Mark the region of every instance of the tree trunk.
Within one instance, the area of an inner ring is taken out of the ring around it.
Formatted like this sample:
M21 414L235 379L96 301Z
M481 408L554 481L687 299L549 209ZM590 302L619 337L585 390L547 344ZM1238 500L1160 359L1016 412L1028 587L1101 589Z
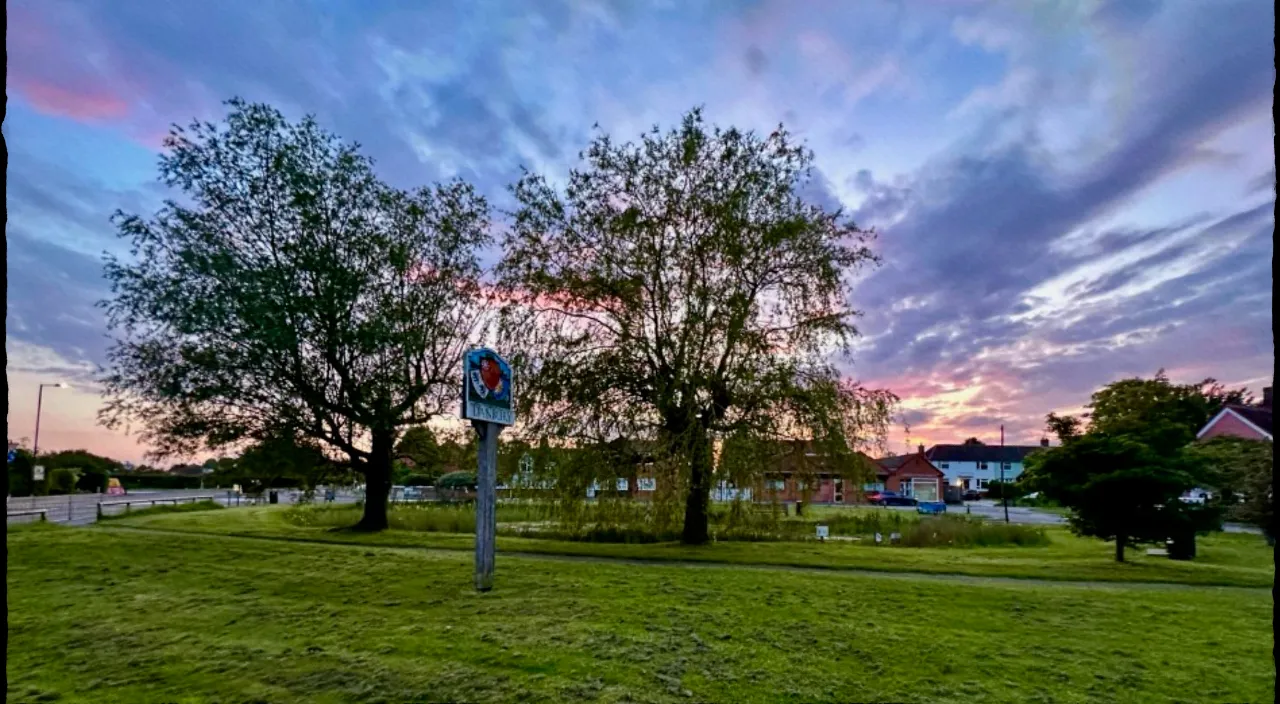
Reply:
M690 441L690 481L688 490L682 540L683 544L698 545L709 542L709 495L712 471L712 456L710 442L705 432L699 428L690 430L699 434Z
M1125 540L1125 536L1121 535L1116 537L1115 546L1116 544L1115 559L1118 562L1124 562Z
M363 516L354 528L357 530L374 532L388 529L388 498L391 485L393 432L375 431L372 437L372 447L370 456L364 468L366 486Z

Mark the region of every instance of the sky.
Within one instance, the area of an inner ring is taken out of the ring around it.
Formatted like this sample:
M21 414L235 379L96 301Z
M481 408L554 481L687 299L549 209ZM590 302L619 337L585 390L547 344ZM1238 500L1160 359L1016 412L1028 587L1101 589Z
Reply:
M816 169L805 194L875 230L883 266L858 278L852 297L862 335L842 371L866 385L894 390L903 400L903 420L889 440L893 450L976 437L988 442L1037 443L1048 411L1076 411L1103 384L1164 369L1177 382L1211 377L1261 393L1274 368L1271 308L1275 178L1273 139L1274 9L1264 0L989 1L939 0L486 0L427 3L408 0L303 0L176 2L166 0L8 0L6 331L9 438L33 436L38 383L69 382L44 394L39 446L49 450L82 448L137 462L145 452L134 437L95 424L101 401L93 379L110 343L97 301L109 294L102 276L103 252L126 253L108 219L115 210L151 215L167 194L155 179L160 144L171 123L219 119L230 97L271 103L295 118L308 113L376 159L379 176L403 188L461 176L502 207L522 166L561 179L593 135L593 126L624 141L702 105L710 122L767 132L782 122L814 151Z

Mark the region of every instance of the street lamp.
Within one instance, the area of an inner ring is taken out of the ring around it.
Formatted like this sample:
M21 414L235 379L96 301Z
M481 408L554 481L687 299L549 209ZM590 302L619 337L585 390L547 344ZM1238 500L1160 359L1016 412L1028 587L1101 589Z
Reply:
M38 456L38 447L39 437L40 419L42 404L42 396L44 387L59 388L69 388L69 385L63 382L48 384L39 384L37 411L34 440L33 441L33 456Z

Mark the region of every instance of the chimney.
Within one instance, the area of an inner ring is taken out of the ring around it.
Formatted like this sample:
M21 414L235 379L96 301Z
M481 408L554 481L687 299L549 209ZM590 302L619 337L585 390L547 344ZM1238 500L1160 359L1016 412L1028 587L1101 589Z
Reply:
M1049 447L1049 439L1046 437L1042 437L1040 441L1040 443L1041 447Z
M918 450L919 454L923 455L925 451L925 447L923 444L919 444L921 445L918 445Z
M1264 408L1272 408L1272 387L1268 386L1263 388L1263 397L1261 405Z

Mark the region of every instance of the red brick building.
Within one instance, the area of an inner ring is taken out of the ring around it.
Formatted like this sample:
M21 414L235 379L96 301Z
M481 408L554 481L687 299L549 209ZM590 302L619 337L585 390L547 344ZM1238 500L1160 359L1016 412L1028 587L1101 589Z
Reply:
M819 466L802 469L789 467L785 458L781 470L767 476L756 496L757 500L788 502L801 501L826 504L852 504L864 502L865 492L871 490L890 490L927 501L942 500L946 476L924 456L923 451L914 454L888 457L875 460L864 454L858 453L860 460L867 463L870 473L874 473L875 481L859 486L853 486L838 473L825 470ZM820 463L819 455L806 448L804 456L808 462Z
M1206 440L1213 437L1231 436L1254 440L1273 441L1272 410L1272 388L1268 387L1263 390L1263 401L1257 406L1229 405L1225 407L1198 432L1197 440Z

